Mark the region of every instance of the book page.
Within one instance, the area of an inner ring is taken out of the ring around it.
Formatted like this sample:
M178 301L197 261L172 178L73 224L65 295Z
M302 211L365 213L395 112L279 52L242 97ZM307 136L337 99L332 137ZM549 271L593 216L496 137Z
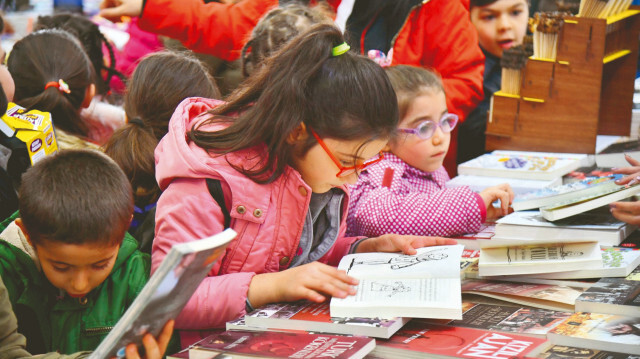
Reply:
M464 246L458 245L417 248L418 253L413 256L396 253L365 253L351 254L343 257L339 265L339 269L345 270L347 274L359 279L382 279L399 278L403 279L416 278L460 278L460 259Z

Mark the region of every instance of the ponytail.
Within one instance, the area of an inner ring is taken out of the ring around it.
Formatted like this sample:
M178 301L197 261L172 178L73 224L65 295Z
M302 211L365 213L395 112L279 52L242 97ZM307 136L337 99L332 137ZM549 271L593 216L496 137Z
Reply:
M75 38L65 31L59 30L42 30L30 34L17 42L14 46L8 60L8 68L16 84L14 100L17 104L27 108L50 112L55 126L70 133L80 136L87 136L88 128L79 115L79 111L84 101L87 90L93 82L93 68L87 56ZM68 93L56 87L46 88L48 82L58 82L61 80L68 84Z
M345 42L342 32L333 25L320 24L297 36L266 60L264 66L228 97L227 103L211 111L212 117L195 126L188 132L188 136L195 144L213 153L224 154L261 145L266 147L266 158L257 166L246 168L239 164L230 164L236 169L259 183L268 183L277 179L292 162L292 147L286 140L287 136L302 123L315 130L320 136L342 140L360 140L389 139L395 130L399 118L394 92L384 71L371 60L349 51L334 57L331 49ZM228 122L229 127L213 132L201 129L205 124ZM303 147L301 156L316 143L310 135L309 140ZM237 116L231 121L227 116Z

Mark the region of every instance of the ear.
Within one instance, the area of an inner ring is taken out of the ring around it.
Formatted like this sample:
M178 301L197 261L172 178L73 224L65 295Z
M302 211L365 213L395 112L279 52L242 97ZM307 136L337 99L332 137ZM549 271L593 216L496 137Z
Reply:
M81 105L81 108L88 108L90 105L94 97L96 92L96 88L95 84L90 84L87 88L85 92L85 96Z
M295 129L290 132L286 139L286 142L291 145L302 140L307 140L305 139L309 136L308 135L305 124L301 122Z
M21 219L19 218L18 217L15 221L16 225L20 228L28 242L31 246L35 248L34 244L33 244L27 231Z

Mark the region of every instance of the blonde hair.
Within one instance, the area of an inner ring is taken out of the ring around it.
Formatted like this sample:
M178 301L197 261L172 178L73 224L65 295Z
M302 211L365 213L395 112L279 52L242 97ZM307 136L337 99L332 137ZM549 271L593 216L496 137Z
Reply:
M414 99L419 96L426 93L431 93L444 92L443 84L440 76L435 72L424 68L406 65L397 65L385 69L397 97L399 114L399 118L403 119L407 112L409 107Z

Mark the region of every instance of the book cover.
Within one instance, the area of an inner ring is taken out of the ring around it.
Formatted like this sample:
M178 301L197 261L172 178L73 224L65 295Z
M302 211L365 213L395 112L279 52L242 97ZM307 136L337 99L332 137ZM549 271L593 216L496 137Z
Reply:
M460 262L460 269L461 279L465 279L467 272L473 270L472 268L477 265L479 258L480 254L480 250L476 250L464 249Z
M465 250L479 250L480 246L478 240L486 240L490 239L495 236L496 232L496 223L489 221L490 222L483 223L477 233L470 233L451 236L448 238L452 238L456 240L458 244L464 245Z
M546 349L546 339L509 333L501 333L478 329L428 324L422 321L412 321L404 327L388 340L379 340L371 356L382 358L486 358L502 359L523 358L527 356L535 356L540 349Z
M462 282L462 293L467 293L480 295L538 308L563 311L574 311L576 299L586 290L583 288L542 284L510 282L466 279Z
M638 266L630 273L625 278L626 280L633 281L640 281L640 266Z
M563 345L553 345L549 348L536 356L537 358L544 359L573 359L571 358L580 359L638 359L637 355L608 351L603 351L592 349L575 347Z
M234 358L249 358L253 357L270 358L295 358L306 359L321 358L354 359L362 358L374 349L376 343L374 339L365 337L354 337L296 332L256 331L228 331L217 334L213 334L201 341L189 350L189 359L209 359L220 353L224 353Z
M624 155L627 154L634 158L640 158L640 140L633 140L622 142L614 143L608 146L600 152L595 155L595 160L598 167L627 167L631 165L626 160Z
M636 281L630 281L620 278L602 278L576 299L576 311L602 313L620 315L635 316L640 317L640 282Z
M576 312L555 328L547 335L550 342L556 345L562 345L582 347L599 350L617 351L631 354L640 355L640 318L594 313Z
M582 279L606 277L625 277L631 274L633 270L640 265L640 250L636 249L620 247L612 247L608 248L601 248L600 251L602 258L602 268L582 269L572 271L549 273L534 274L537 279ZM501 279L519 281L523 276L500 276ZM490 279L497 279L495 276Z
M492 241L487 244L494 245L488 248L481 243L482 249L479 260L479 276L534 274L576 270L583 268L602 268L602 257L599 242L559 243L551 242L547 239L542 243L515 241Z
M176 317L180 312L228 244L237 234L232 229L228 229L218 234L201 240L182 243L173 246L160 265L128 309L110 332L91 355L90 359L102 359L116 357L124 357L125 346L130 343L136 343L141 346L142 338L147 332L157 336L168 320Z
M482 304L471 303L471 307L465 308L465 304L470 304L467 302L463 302L464 311L462 320L457 320L449 321L446 325L472 328L495 331L530 335L545 338L546 334L569 317L572 313L536 308L525 307L527 308L500 305Z
M636 185L631 186L626 186L613 192L597 197L578 198L570 201L555 204L551 206L540 208L540 212L544 218L550 221L555 221L594 209L614 202L623 200L640 193L640 186Z
M480 192L490 187L493 187L505 183L509 183L515 195L522 194L538 190L547 187L557 186L562 184L562 178L560 177L550 180L535 180L508 178L483 176L465 175L460 175L453 178L445 183L445 188L453 188L466 186L475 192Z
M463 249L463 245L450 245L419 248L417 255L407 255L395 253L362 253L345 255L340 262L338 268L344 270L349 275L359 279L356 295L340 298L332 297L330 305L331 317L377 317L381 318L404 317L414 317L456 319L462 318L460 286L460 260Z
M472 175L513 178L535 180L553 180L566 174L580 167L582 159L586 156L572 156L569 154L552 154L517 152L513 151L512 153L495 153L485 154L469 161L463 163L458 166L458 173L461 175Z
M513 212L496 221L494 238L505 238L527 240L553 238L559 240L579 238L586 240L597 240L601 245L610 246L618 245L634 231L637 227L618 220L613 216L607 207L602 207L553 222L546 220L538 210Z
M329 302L317 303L305 301L290 303L274 303L258 308L245 316L245 322L247 326L268 330L277 329L300 330L337 334L360 335L382 338L388 338L411 319L399 317L389 319L350 317L330 317Z

